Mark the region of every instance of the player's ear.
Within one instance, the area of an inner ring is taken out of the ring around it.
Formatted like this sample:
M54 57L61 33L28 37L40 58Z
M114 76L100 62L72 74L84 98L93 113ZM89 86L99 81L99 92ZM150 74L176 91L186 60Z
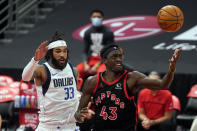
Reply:
M107 59L105 58L103 58L102 61L102 63L106 64L107 63Z
M69 59L69 49L67 47L67 59Z

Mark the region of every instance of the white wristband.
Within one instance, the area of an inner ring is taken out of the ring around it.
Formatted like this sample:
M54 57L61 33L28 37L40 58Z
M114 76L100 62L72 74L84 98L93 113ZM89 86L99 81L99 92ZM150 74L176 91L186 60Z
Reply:
M25 81L30 81L33 75L35 68L39 61L35 61L34 58L34 56L31 60L26 66L23 71L22 76L22 80Z

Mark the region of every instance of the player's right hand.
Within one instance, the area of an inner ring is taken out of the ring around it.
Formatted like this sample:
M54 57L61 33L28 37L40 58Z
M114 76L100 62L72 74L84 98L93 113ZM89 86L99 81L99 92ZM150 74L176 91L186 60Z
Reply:
M42 42L40 46L37 48L34 56L34 60L37 61L41 60L46 54L47 50L48 52L48 47L46 46L48 43L48 41L43 41L45 42Z
M172 72L175 72L176 68L176 64L179 58L181 52L181 48L175 50L173 55L171 59L169 59L170 64L170 68Z

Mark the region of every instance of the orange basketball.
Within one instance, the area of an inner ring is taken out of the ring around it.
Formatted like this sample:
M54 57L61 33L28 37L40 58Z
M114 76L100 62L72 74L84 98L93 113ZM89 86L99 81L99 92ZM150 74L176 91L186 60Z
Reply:
M175 32L179 30L182 26L184 22L184 16L181 10L177 6L171 5L167 5L160 9L157 15L157 20L160 27L162 29L167 32Z

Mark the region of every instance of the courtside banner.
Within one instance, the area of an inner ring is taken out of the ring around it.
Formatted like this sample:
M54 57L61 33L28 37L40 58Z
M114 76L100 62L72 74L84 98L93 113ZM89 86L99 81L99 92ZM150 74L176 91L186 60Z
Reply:
M150 36L157 35L163 32L159 27L157 23L157 18L154 16L150 16L146 15L148 16L128 16L113 18L104 20L103 23L105 25L109 27L113 30L115 36L115 40L118 41L124 41L128 40L139 39ZM83 26L76 30L72 35L75 38L81 40L83 40L83 37L86 30L90 28L91 24L89 24L84 26Z
M182 73L196 73L197 69L195 65L197 65L196 59L197 47L196 40L197 42L197 23L192 25L188 26L186 18L185 22L186 21L181 29L175 32L166 32L161 29L158 24L156 15L132 15L130 16L123 16L106 19L104 19L103 24L107 26L113 30L115 38L115 40L119 45L125 49L126 54L126 58L125 62L136 70L141 71L148 72L154 70L163 73L167 71L169 64L168 60L176 49L181 48L182 50L180 58L177 65L177 72ZM79 43L84 44L83 39L85 31L91 27L91 23L77 28L73 31L72 36L73 38L82 41ZM184 12L187 17L186 13Z

